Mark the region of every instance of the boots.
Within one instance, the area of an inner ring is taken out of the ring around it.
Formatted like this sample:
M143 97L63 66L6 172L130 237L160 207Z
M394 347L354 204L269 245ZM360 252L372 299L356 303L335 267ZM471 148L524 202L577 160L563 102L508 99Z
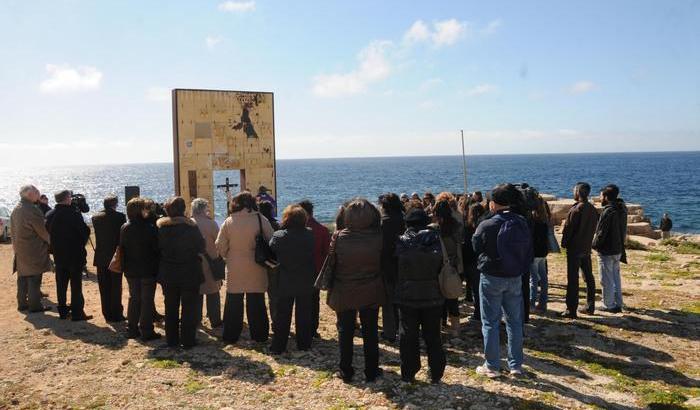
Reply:
M450 316L449 319L449 330L450 336L454 337L458 337L460 333L460 320L459 316Z

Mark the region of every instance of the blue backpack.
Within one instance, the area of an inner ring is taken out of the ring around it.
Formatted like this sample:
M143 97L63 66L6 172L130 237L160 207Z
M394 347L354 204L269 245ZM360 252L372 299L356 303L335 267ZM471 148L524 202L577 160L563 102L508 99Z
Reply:
M508 212L497 216L503 221L500 227L497 237L497 247L502 266L503 272L509 276L518 276L526 273L529 269L533 259L533 247L531 233L525 218L513 212Z

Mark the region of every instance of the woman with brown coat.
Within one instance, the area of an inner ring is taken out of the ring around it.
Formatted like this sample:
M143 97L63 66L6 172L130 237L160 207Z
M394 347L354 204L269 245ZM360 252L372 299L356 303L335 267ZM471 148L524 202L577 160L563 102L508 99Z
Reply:
M222 284L222 280L214 278L210 265L209 260L216 260L219 256L215 243L219 231L219 227L215 220L209 215L209 204L207 200L202 198L197 198L192 201L191 207L192 211L192 218L196 224L205 240L206 246L206 258L203 254L202 261L202 269L204 277L204 281L200 286L200 299L198 303L199 312L198 317L201 324L204 299L206 294L206 300L207 314L212 328L219 328L222 324L220 302L220 291Z
M384 282L381 267L382 237L380 227L380 214L377 208L365 199L357 198L347 204L343 210L343 229L339 232L335 241L336 262L332 287L328 296L328 305L337 313L337 324L339 335L340 359L340 376L347 382L351 381L354 374L352 365L353 343L356 319L359 313L363 338L366 381L371 382L381 375L382 371L378 365L379 356L378 341L378 310L385 300Z
M265 301L265 293L268 289L268 277L266 268L255 262L256 236L261 235L268 244L273 234L272 228L268 220L259 213L255 199L250 192L245 191L233 196L230 206L230 215L223 224L216 240L216 245L219 255L225 258L227 269L227 292L224 311L223 341L230 343L238 342L243 325L243 313L244 295L246 300L246 314L252 340L259 342L266 342L269 336L269 321Z

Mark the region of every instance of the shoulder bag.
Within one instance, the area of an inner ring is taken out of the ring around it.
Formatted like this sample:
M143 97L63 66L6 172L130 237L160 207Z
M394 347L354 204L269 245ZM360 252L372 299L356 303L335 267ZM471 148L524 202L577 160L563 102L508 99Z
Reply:
M438 277L441 293L447 299L455 299L462 295L462 280L456 268L450 263L448 254L442 238L440 238L441 247L443 256L443 264Z
M255 239L255 262L260 265L267 268L274 266L278 263L275 260L274 255L270 247L268 242L265 238L263 232L260 214L258 212L257 216L259 224L259 232Z
M329 247L329 251L326 257L319 273L314 284L317 289L327 291L332 289L335 274L336 258L335 248L338 235L338 230L333 235Z

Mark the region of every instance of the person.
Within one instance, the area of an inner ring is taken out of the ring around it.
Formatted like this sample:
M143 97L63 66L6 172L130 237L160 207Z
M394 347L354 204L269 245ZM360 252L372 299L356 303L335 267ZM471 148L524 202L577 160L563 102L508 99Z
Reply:
M314 273L318 275L329 252L329 248L331 237L329 230L322 224L317 221L314 217L314 205L310 200L306 199L298 203L306 212L308 217L306 226L311 229L314 237L314 248L313 252L314 264ZM313 336L320 339L319 329L320 303L320 291L314 287L312 291L311 300L311 316Z
M336 312L340 354L339 375L346 382L350 382L355 374L352 364L353 352L353 340L355 332L356 319L359 313L364 350L365 376L367 382L372 382L382 375L379 365L378 331L377 327L379 307L384 303L385 298L384 281L381 268L382 236L380 230L380 214L376 207L364 198L355 198L346 205L342 211L344 228L339 231L335 243L336 259L333 286L329 292L327 304Z
M483 195L481 191L476 191L472 194L471 199L472 203L482 203L484 199L483 200Z
M51 264L49 256L49 245L50 239L42 212L35 204L40 196L39 190L33 185L26 185L21 187L19 193L20 201L13 210L10 216L10 225L12 232L12 245L15 258L15 266L14 270L17 274L17 311L42 312L52 309L42 305L41 284L43 273L51 271Z
M409 198L409 197L407 193L401 193L400 196L400 200L403 206L404 204L404 207L407 202L408 204Z
M217 328L222 326L220 292L223 281L214 277L208 260L216 260L219 256L215 243L219 231L219 227L216 221L210 217L209 203L206 199L200 198L196 198L191 202L192 217L204 239L206 244L206 256L202 258L202 270L204 278L204 282L200 285L198 307L198 319L197 323L201 323L204 298L206 297L207 316L212 328Z
M167 216L164 207L164 203L158 203L153 200L149 198L143 198L144 204L144 208L143 215L145 220L149 223L156 227L158 218L159 219ZM154 323L164 323L165 316L158 312L154 303L153 308L153 319ZM161 294L165 295L164 294L161 284ZM158 282L156 280L156 290L158 286Z
M595 310L595 281L592 273L591 250L593 237L598 219L598 214L595 208L588 200L591 189L590 184L583 182L578 182L574 188L574 198L577 202L568 212L563 231L561 246L567 249L567 271L566 310L562 313L562 317L576 318L579 299L579 287L578 270L582 271L586 283L587 303L578 312L593 315Z
M312 296L316 274L316 270L314 262L314 235L311 229L306 227L308 215L300 205L296 204L287 206L283 211L281 229L275 232L270 241L270 247L276 256L279 264L277 276L277 291L273 302L276 307L274 313L273 326L274 332L270 348L270 352L274 354L280 354L286 351L291 325L292 311L294 307L296 343L298 350L310 350L313 336L312 306Z
M393 302L394 287L396 283L397 271L396 243L401 235L405 230L403 206L398 196L394 193L387 193L380 198L381 213L382 253L382 269L385 280L385 288L387 292L387 298L386 302L382 307L382 338L391 343L395 342L398 329L398 311Z
M439 194L440 200L436 202L433 209L434 217L436 223L430 226L438 230L446 250L450 264L455 268L458 274L463 275L464 268L462 251L463 233L463 227L459 221L454 217L454 213L447 195ZM459 299L446 299L444 313L449 319L449 329L452 337L457 337L460 332L460 324Z
M603 300L603 311L611 313L621 313L623 307L620 270L620 263L625 251L624 247L627 227L627 210L623 201L618 198L619 188L613 184L609 184L600 191L601 205L604 207L596 228L593 240L592 247L598 253L600 277Z
M478 255L474 250L472 246L472 239L481 218L486 211L479 201L470 205L467 212L465 231L465 245L463 248L463 256L464 272L471 291L474 310L470 318L470 322L481 323L481 316L479 290L480 274L477 268Z
M512 376L523 376L523 312L524 308L521 276L529 267L532 261L532 250L531 235L525 218L510 210L510 205L516 203L520 193L513 184L500 184L492 190L489 206L493 216L480 223L472 238L473 249L478 255L478 268L481 274L480 281L480 293L482 328L485 362L476 368L476 373L491 378L500 377L499 328L502 316L505 316L508 350L508 364Z
M206 251L205 241L196 224L192 219L185 217L186 204L183 198L176 196L167 201L165 205L165 210L168 216L157 220L158 233L158 243L160 258L158 274L158 280L163 287L165 303L165 329L167 345L171 347L181 346L186 349L192 348L196 343L197 318L200 286L204 280L200 255Z
M419 337L421 333L427 349L430 379L434 383L438 383L443 376L446 363L446 358L440 334L441 319L444 302L438 279L443 263L439 232L427 227L430 219L423 209L417 208L410 211L406 216L406 232L397 240L396 251L398 261L394 300L400 311L400 343L401 379L407 382L412 382L421 366Z
M275 215L273 213L274 209L273 204L269 201L265 200L258 203L258 207L260 212L264 217L268 219L274 231L280 230L280 224L277 220Z
M119 322L124 321L122 301L122 280L123 276L121 272L111 272L108 268L119 243L121 226L126 223L126 216L116 210L118 203L118 197L110 195L103 200L104 209L96 214L91 218L95 236L95 247L93 264L96 268L102 313L107 322Z
M272 236L273 230L268 220L260 215L255 199L249 191L243 191L233 197L230 206L230 214L224 222L215 243L220 256L225 257L227 268L227 286L223 322L223 340L227 343L237 343L243 327L244 303L245 297L246 313L251 338L258 343L267 342L269 335L269 321L265 301L265 293L268 289L268 276L266 268L255 262L256 237L260 234L268 244Z
M548 274L547 255L549 252L549 225L550 215L548 207L546 203L539 195L537 201L537 206L532 212L532 226L533 250L534 258L530 268L529 290L530 308L538 312L543 313L547 312L548 294Z
M270 190L262 185L258 188L258 193L256 199L257 203L264 202L262 201L267 201L271 203L273 208L272 211L272 216L276 218L277 216L277 203L274 197L269 194Z
M127 338L140 338L144 341L157 339L162 336L154 331L154 322L156 282L159 266L158 231L154 222L150 217L147 199L136 197L129 200L126 207L128 221L120 228L119 245L121 252L122 269L127 281L129 292L127 311Z
M52 209L49 205L49 201L47 195L43 194L41 194L37 202L37 205L42 212L44 216Z
M426 191L423 196L422 201L424 209L429 215L432 215L433 206L435 205L436 200L434 194L428 191Z
M669 239L671 236L671 230L673 226L672 220L668 214L669 213L664 213L661 219L660 224L660 229L662 232L662 239Z
M86 224L81 213L72 206L72 193L68 190L62 190L55 194L56 207L46 215L46 224L50 237L50 241L56 267L56 281L59 318L67 319L69 312L72 321L83 321L91 319L84 311L84 299L82 289L82 271L87 261L87 253L85 247L90 235L90 230ZM70 309L67 305L67 290L70 283L71 291L71 302Z

